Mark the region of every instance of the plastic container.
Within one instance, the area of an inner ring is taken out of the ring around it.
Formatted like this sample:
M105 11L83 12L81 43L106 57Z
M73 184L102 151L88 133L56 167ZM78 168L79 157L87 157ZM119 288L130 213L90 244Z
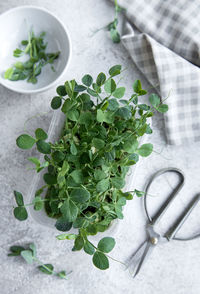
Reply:
M53 142L54 142L59 139L65 120L65 114L59 110L54 112L50 125L48 133L48 141ZM46 213L44 209L39 211L35 211L33 207L34 206L29 206L29 215L39 224L48 228L50 228L56 230L55 225L56 219L52 218L49 217ZM43 174L46 173L46 169L44 169L39 173L37 173L34 177L28 193L29 196L28 199L30 203L32 202L35 196L35 192L40 188L46 184L43 179ZM131 166L127 174L126 179L126 184L123 190L128 191L132 189L132 180L134 176L138 164ZM115 232L116 233L118 221L120 221L117 219L113 221L111 226L106 230L106 233L112 233L112 236ZM140 142L144 143L145 137L146 136L142 137ZM43 161L43 154L39 160ZM43 196L46 195L44 191ZM101 235L102 237L102 232Z

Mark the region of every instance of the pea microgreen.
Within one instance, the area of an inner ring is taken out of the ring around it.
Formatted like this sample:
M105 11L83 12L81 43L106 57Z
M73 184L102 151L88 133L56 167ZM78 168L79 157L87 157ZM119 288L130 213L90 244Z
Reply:
M63 279L67 279L67 276L66 271L55 272L54 270L54 266L51 264L43 264L37 257L37 252L36 247L34 243L30 243L27 248L20 246L15 245L10 247L10 254L9 252L8 256L21 256L28 264L32 264L35 262L39 264L38 269L43 273L49 275L54 275L59 277Z
M42 32L39 36L35 36L35 35L32 29L29 33L28 40L21 40L21 47L14 50L13 55L14 57L19 58L24 55L28 55L29 59L24 62L16 62L12 67L8 68L4 74L4 78L12 81L25 80L30 83L34 84L37 83L37 77L41 72L43 67L47 64L53 64L54 60L59 57L60 52L50 53L46 53L47 43L44 42L45 32ZM54 72L55 70L52 65L51 68Z
M125 87L119 87L115 79L119 76L122 70L121 65L115 65L109 69L108 74L101 73L95 78L88 74L84 75L82 79L82 84L78 84L75 80L67 81L56 89L59 96L52 98L51 105L53 109L61 109L66 118L60 139L55 142L48 142L48 136L42 128L38 128L33 136L22 134L15 140L20 149L30 149L35 145L40 153L45 154L43 163L35 157L28 158L37 172L46 169L43 177L45 185L36 191L34 200L29 204L24 204L22 193L14 192L17 205L14 209L14 216L21 221L28 217L26 206L33 205L35 210L40 210L44 208L48 216L56 219L55 223L56 229L65 233L56 237L60 240L74 240L73 251L83 250L88 254L93 256L92 260L95 266L103 270L109 267L108 253L112 250L116 241L110 237L102 238L96 247L88 240L88 236L95 235L99 232L105 232L115 219L123 219L123 208L127 201L133 199L133 195L140 197L145 193L140 191L124 192L125 178L130 167L138 162L141 157L147 157L154 151L151 143L140 144L140 137L153 133L148 119L157 111L162 113L168 110L167 105L162 103L159 97L155 93L149 96L149 105L140 102L140 96L146 95L147 91L143 89L140 79L133 82L133 94L127 96ZM66 234L72 227L78 230L77 234Z

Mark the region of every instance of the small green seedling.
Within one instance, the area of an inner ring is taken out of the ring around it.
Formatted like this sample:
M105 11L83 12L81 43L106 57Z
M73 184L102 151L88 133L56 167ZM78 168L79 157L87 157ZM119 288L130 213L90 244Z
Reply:
M67 276L66 271L55 272L54 270L54 266L51 264L43 264L37 257L37 252L36 247L34 243L30 243L32 244L29 244L27 250L25 247L19 246L11 246L10 249L10 254L9 252L8 256L21 256L28 264L32 264L35 262L39 264L38 269L43 273L49 275L54 275L59 277L63 279L67 279Z

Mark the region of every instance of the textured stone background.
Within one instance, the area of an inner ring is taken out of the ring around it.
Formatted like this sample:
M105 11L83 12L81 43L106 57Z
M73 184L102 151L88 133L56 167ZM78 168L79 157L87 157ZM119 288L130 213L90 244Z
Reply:
M198 239L190 242L173 242L157 248L151 256L140 274L133 281L118 263L112 262L109 270L102 272L92 266L91 257L81 252L71 253L71 241L64 242L55 240L56 231L47 229L38 225L30 220L21 223L15 220L12 214L12 205L14 204L13 191L15 189L27 194L33 175L33 171L26 171L29 166L26 157L37 154L34 150L26 152L19 150L15 144L16 137L23 132L24 122L29 118L38 114L47 113L38 119L32 119L27 126L35 129L39 124L48 131L49 120L52 116L49 105L50 100L55 94L55 89L36 95L23 95L12 92L0 86L0 157L1 161L0 170L0 213L1 217L0 228L0 262L1 266L0 287L1 294L11 294L16 293L27 294L38 293L43 294L47 293L90 294L94 293L117 294L125 293L130 294L136 293L141 294L156 293L196 294L200 292L199 268L200 252ZM103 30L91 38L93 31L107 24L113 18L113 7L107 0L83 0L40 0L36 1L30 0L0 0L0 14L12 7L27 4L37 5L47 8L63 21L68 28L71 36L73 48L71 63L64 79L81 78L84 73L96 74L107 69L114 64L121 64L128 69L124 73L123 83L130 89L134 79L141 78L145 89L150 87L141 74L134 66L122 45L114 45ZM159 168L170 166L175 166L183 169L186 175L186 184L172 208L165 218L162 227L166 227L195 194L200 191L199 182L200 144L193 144L186 146L174 147L166 145L162 115L156 115L153 120L154 133L149 140L154 143L155 149L158 153L154 153L150 158L142 161L129 185L142 190L149 176ZM144 226L146 221L143 212L142 199L134 198L126 207L124 220L120 221L114 233L117 243L116 248L112 251L112 256L126 262L132 253L145 238ZM29 266L18 258L7 258L8 247L15 244L25 244L33 241L37 244L39 257L46 263L53 263L57 270L73 270L68 281L60 280L55 277L49 277L38 272L35 266ZM163 200L165 195L172 185L173 180L168 176L153 187L149 200L154 209L159 201ZM180 233L181 235L198 233L200 226L199 205L192 214Z

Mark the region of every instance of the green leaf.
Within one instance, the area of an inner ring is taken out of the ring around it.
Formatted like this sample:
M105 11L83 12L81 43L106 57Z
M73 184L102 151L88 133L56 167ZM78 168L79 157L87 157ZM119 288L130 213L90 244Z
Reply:
M75 240L74 245L73 251L74 250L78 251L82 249L84 245L84 240L82 236L78 236Z
M101 170L95 170L94 175L95 180L98 181L102 180L103 179L107 177L105 176L107 176L105 172Z
M92 122L94 118L92 114L93 113L87 112L83 112L85 113L81 113L79 119L79 123L81 124L90 125Z
M149 97L149 101L153 107L157 107L161 102L159 96L155 94L151 94Z
M49 275L52 275L53 273L54 268L52 264L46 264L38 266L38 269L42 272Z
M116 99L112 99L114 98L110 99L109 99L108 103L109 102L108 108L110 111L114 111L118 109L119 108L119 104Z
M133 84L133 88L134 92L139 94L142 89L141 81L139 80L135 80Z
M131 136L124 142L123 147L124 150L129 153L134 153L136 150L138 146L138 144L139 144L137 139L136 136L133 135Z
M57 273L57 276L63 279L66 279L67 276L65 271L61 271Z
M28 160L33 163L34 163L37 168L41 167L40 166L40 162L39 159L38 159L34 157L29 157Z
M125 185L125 180L123 178L117 177L113 177L115 178L111 178L111 182L114 187L118 189L122 189Z
M106 79L106 75L105 74L101 72L97 77L96 82L96 83L99 87L103 85L105 83Z
M44 202L40 196L36 196L33 201L35 211L36 210L37 211L41 210L44 206Z
M124 197L122 197L117 201L117 205L123 206L126 205L126 198ZM131 194L131 196L132 196L132 195ZM132 198L131 197L131 199L132 199Z
M162 113L164 113L168 111L168 105L166 104L162 104L160 105L155 109L159 112Z
M97 112L97 121L101 123L104 121L104 112L100 109L98 109Z
M39 128L37 129L36 129L35 133L36 139L41 140L46 140L48 136L47 134L43 129Z
M57 87L56 91L59 96L66 96L67 94L66 90L64 85L61 85Z
M68 231L70 230L72 226L72 222L70 222L66 221L65 217L62 217L58 218L55 224L56 229L60 231L64 231L62 232Z
M84 203L89 200L90 196L90 194L88 190L82 188L78 188L73 190L72 191L70 194L70 198L74 201L80 203Z
M32 148L36 141L33 137L27 134L23 134L21 135L16 139L16 143L19 148L24 149L28 149Z
M152 153L153 149L153 145L149 143L147 144L143 144L137 151L138 154L143 157L147 157L148 156Z
M87 240L84 244L84 250L87 254L92 255L94 254L95 250L94 246L89 242Z
M82 85L76 85L74 90L76 91L74 92L82 92L86 90L88 88Z
M13 56L16 57L20 57L23 53L24 52L20 49L18 48L13 51Z
M30 243L32 244L29 244L29 248L32 250L33 256L34 257L36 258L37 254L37 252L36 247L34 243Z
M79 111L75 109L70 109L67 113L66 115L68 116L66 117L73 121L78 121L79 117Z
M8 68L4 74L4 78L7 79L9 79L9 81L12 77L14 70L13 68Z
M23 196L20 192L14 191L14 194L16 202L18 206L24 206L24 203Z
M115 43L119 43L120 41L120 36L119 32L115 29L111 29L110 32L110 36L114 44Z
M109 79L105 82L104 89L105 91L110 94L114 92L116 88L116 84L114 80L113 79Z
M34 260L34 258L32 250L25 250L21 251L20 255L21 253L21 255L28 264L32 264Z
M109 72L110 76L114 77L115 76L120 74L121 70L121 65L116 65L112 67L109 69Z
M134 191L137 197L142 197L145 193L145 192L137 190L136 188Z
M25 248L20 246L11 246L10 249L11 253L8 254L8 256L20 256L21 253L24 249L25 251Z
M50 144L42 140L38 140L36 143L38 151L41 153L46 154L50 154L51 152L51 148Z
M93 90L89 88L88 87L87 91L91 96L96 97L99 95Z
M54 161L59 163L60 162L64 160L65 156L65 154L63 152L59 151L55 151L54 153L53 151L52 157Z
M74 204L73 200L72 202L69 198L65 200L63 205L62 206L60 210L61 210L63 217L67 222L72 222L76 219L78 212L78 207Z
M105 145L105 142L101 139L97 138L93 138L92 143L93 146L98 149L102 149Z
M45 182L49 185L53 185L57 183L57 179L56 176L53 175L49 173L47 173L43 175L43 178Z
M57 235L56 238L59 240L74 240L75 239L77 235L75 234L59 234L61 235Z
M27 219L28 218L28 214L26 208L21 206L17 207L15 207L14 210L14 214L15 218L16 218L21 221L23 221Z
M145 104L140 104L139 103L138 108L142 110L147 111L150 109L150 106L149 106Z
M109 268L109 261L105 254L101 252L97 251L96 251L93 256L93 264L98 268L102 270L105 270Z
M84 179L83 174L81 170L74 170L70 175L77 184L79 184L83 183Z
M124 107L121 107L117 110L116 115L117 115L127 120L131 118L131 114L132 115L130 110L128 108Z
M116 98L122 98L124 96L125 92L125 87L118 87L120 88L116 88L112 95Z
M84 75L84 77L82 79L83 84L87 86L88 87L90 87L93 81L93 78L88 74L86 75Z
M111 237L105 237L103 238L99 241L98 246L97 246L99 250L105 253L108 253L114 248L115 244L115 239Z
M97 184L96 188L97 192L105 192L109 187L109 179L104 179L100 181L97 183Z
M70 150L71 154L76 155L77 155L77 150L76 145L72 142L70 146Z
M62 104L62 100L61 97L57 96L56 96L52 99L51 104L51 108L55 110L59 108L60 108L61 104Z

